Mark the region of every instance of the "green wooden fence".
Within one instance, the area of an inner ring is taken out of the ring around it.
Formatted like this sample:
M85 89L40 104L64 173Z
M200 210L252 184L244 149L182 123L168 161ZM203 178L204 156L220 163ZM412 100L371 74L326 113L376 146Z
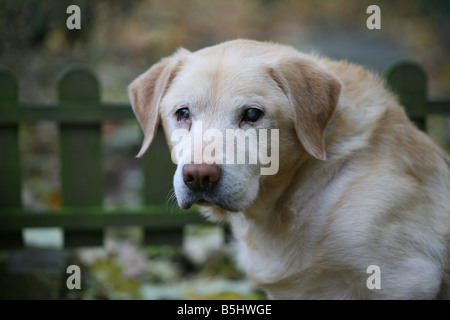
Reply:
M180 242L184 225L191 223L206 223L196 210L185 212L175 209L169 211L163 203L172 187L172 177L175 167L172 163L162 132L159 132L149 152L142 160L143 175L145 179L143 195L144 204L141 208L107 210L102 206L104 191L104 181L102 165L101 125L102 121L111 120L117 121L135 119L130 105L114 105L102 103L100 99L100 87L95 75L87 69L76 67L64 71L57 81L58 103L54 105L23 103L19 102L18 81L8 70L0 68L0 248L24 247L22 232L23 228L44 227L61 227L64 231L64 246L69 247L102 245L103 233L106 227L138 226L145 229L145 242L154 244ZM22 206L21 197L21 155L19 151L19 125L23 122L36 122L39 121L53 121L59 124L59 156L61 165L62 201L62 209L35 212ZM427 83L425 74L421 68L415 64L407 62L394 64L385 74L388 85L396 92L411 118L421 128L425 130L425 117L430 114L450 115L450 101L429 101L427 97Z
M142 160L143 175L146 177L143 190L144 206L140 208L107 210L102 207L104 192L104 181L102 163L101 122L107 120L121 121L135 118L130 105L108 105L100 102L100 93L99 84L94 74L85 68L70 68L61 74L57 82L58 105L50 105L18 103L18 87L16 78L6 70L0 68L0 248L20 247L24 245L22 234L23 228L41 227L61 227L64 231L64 247L102 245L104 227L139 226L144 228L145 241L152 243L168 243L181 240L183 226L189 223L205 223L204 219L195 211L183 212L166 208L163 203L172 187L172 177L175 167L172 163L162 132L158 133L150 152ZM60 176L62 192L62 209L53 211L35 212L23 207L21 201L21 156L19 152L19 123L35 121L53 121L58 123L59 141Z

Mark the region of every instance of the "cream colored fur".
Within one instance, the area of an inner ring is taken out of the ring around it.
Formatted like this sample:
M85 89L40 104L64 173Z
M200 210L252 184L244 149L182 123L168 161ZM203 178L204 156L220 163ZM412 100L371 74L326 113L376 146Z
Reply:
M158 122L162 123L170 144L170 133L181 125L174 117L175 110L188 105L193 120L202 120L205 127L223 130L237 127L242 106L259 105L264 111L264 116L254 127L280 130L280 169L276 175L260 177L258 168L251 165L221 165L222 176L214 200L201 211L212 221L226 220L231 224L236 243L239 264L256 283L266 290L270 298L283 299L420 299L449 298L450 265L450 158L431 139L414 127L393 95L385 88L381 79L358 66L302 53L290 47L247 40L235 40L191 53L183 49L160 62L130 84L130 97L135 112L146 135L140 156L150 147ZM181 162L174 176L174 185L179 204L188 196L189 191L183 183ZM366 284L368 278L367 267L378 265L381 273L381 289L369 289Z

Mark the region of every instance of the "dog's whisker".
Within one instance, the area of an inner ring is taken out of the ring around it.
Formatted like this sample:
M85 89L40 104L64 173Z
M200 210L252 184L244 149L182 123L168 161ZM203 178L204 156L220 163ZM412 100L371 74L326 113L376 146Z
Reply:
M165 209L169 211L169 205L170 207L170 213L172 214L176 205L177 205L176 196L174 190L174 188L172 187L168 194L164 203Z

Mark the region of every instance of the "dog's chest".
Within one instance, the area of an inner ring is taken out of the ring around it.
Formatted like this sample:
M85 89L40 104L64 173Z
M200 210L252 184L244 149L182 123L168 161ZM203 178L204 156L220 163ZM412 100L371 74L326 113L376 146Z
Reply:
M310 245L305 241L308 235L307 232L301 236L297 234L279 234L275 229L273 233L266 230L261 230L260 226L241 222L237 225L234 225L233 229L235 240L236 251L240 267L248 274L248 276L258 283L273 283L292 276L308 266L311 259L310 250Z
M352 270L337 268L329 268L325 265L318 263L316 255L309 248L306 244L300 249L292 244L288 246L270 250L271 244L262 242L255 246L243 240L237 240L237 248L238 258L240 265L245 271L249 278L266 291L269 298L274 299L359 299L364 292L353 286L352 283L365 283L365 279L360 279Z

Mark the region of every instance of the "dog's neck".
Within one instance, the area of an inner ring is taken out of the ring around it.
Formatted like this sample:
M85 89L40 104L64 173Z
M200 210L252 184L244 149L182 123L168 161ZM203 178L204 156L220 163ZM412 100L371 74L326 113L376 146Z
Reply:
M263 178L258 197L251 206L241 213L245 218L255 224L272 228L275 226L286 227L290 220L298 217L297 215L305 208L315 195L319 194L324 188L326 188L348 162L347 158L334 159L327 162L310 158L301 161L294 167L289 169L279 175L272 177ZM231 213L229 221L233 224L233 213ZM319 176L327 177L319 180Z
M305 161L294 170L279 179L268 179L262 183L258 200L245 212L235 213L230 213L227 218L231 225L238 249L238 257L241 265L257 283L272 283L289 277L294 270L298 271L308 266L311 256L314 234L319 234L313 229L321 225L320 220L325 218L321 212L325 212L321 208L317 208L318 197L337 180L341 170L336 170L336 166L317 160L310 159ZM348 164L343 158L339 163L340 168ZM262 261L274 261L274 265L268 265ZM327 176L329 179L318 179L318 175ZM283 184L277 184L282 180Z

